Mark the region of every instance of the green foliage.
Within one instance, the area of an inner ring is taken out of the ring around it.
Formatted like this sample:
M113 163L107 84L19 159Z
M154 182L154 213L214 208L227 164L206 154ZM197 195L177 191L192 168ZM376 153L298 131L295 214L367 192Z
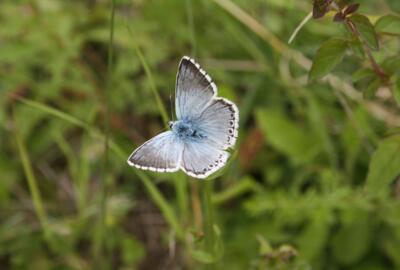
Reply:
M391 15L385 15L387 16L383 16L380 18L378 20L375 24L375 29L377 32L384 33L388 33L393 34L400 35L400 18L399 16Z
M374 27L370 21L366 16L358 14L354 14L356 15L351 16L350 21L354 24L357 29L357 30L361 36L362 40L366 42L369 47L374 50L378 50L379 49L379 45L377 37L375 31Z
M352 269L400 269L400 160L399 111L400 97L399 0L351 1L324 0L311 1L220 0L116 1L113 49L114 57L109 59L111 1L3 0L0 10L0 269ZM182 55L192 55L214 79L220 95L235 101L240 110L240 130L237 144L226 167L203 183L187 177L182 173L164 174L141 171L127 166L126 160L130 152L147 139L164 130L171 110L177 66ZM313 11L314 18L307 22L290 45L284 42L303 19ZM104 162L105 122L109 118L109 165Z
M309 76L310 80L318 79L324 76L334 69L342 60L348 46L346 40L340 39L332 39L327 41L321 45L317 52L313 61L313 64L311 68Z
M376 151L372 157L369 171L368 176L366 182L366 188L374 192L379 193L383 191L387 192L390 185L400 174L400 155L398 155L400 148L400 136L395 136L381 141Z
M257 113L257 118L261 129L263 130L266 141L280 151L292 159L296 163L301 163L309 161L317 154L320 148L316 142L317 138L312 133L304 131L307 129L299 126L292 122L283 114L272 110L262 110Z

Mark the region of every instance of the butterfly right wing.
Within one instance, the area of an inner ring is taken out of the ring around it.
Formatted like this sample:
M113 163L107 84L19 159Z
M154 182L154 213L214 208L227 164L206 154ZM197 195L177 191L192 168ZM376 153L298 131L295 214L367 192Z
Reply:
M181 167L188 175L198 178L205 178L213 173L226 164L229 154L226 150L234 145L238 136L239 120L239 112L235 104L224 98L214 98L204 110L201 115L194 120L198 129L203 136L196 140L189 140L185 142L182 157Z
M130 156L127 161L129 165L137 168L142 169L160 172L174 172L179 170L182 156L183 148L183 144L175 134L171 131L167 131L160 134L149 140L135 150Z
M193 177L203 179L207 177L225 165L228 158L229 157L229 153L223 150L219 149L206 141L196 141L195 140L186 142L184 148L182 156L181 168L184 172Z
M192 59L184 55L179 65L176 83L176 92L175 105L177 118L182 119L186 118L189 119L201 113L207 105L217 94L217 88L209 75Z
M209 143L215 145L217 148L225 150L235 145L238 134L239 122L239 111L236 105L232 102L224 98L214 98L204 110L200 116L196 120L196 124L199 129Z

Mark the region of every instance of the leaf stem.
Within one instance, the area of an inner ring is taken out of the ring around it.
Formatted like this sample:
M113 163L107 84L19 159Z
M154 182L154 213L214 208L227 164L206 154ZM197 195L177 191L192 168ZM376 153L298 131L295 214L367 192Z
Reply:
M106 260L105 253L105 248L104 237L106 229L107 206L108 188L109 166L109 151L110 141L109 137L110 133L110 94L111 88L113 84L113 72L114 50L113 48L114 40L115 8L116 4L116 0L112 0L111 4L110 25L110 31L108 47L108 55L107 74L105 92L105 96L104 105L105 109L104 128L104 147L103 170L101 182L101 196L100 221L98 234L96 235L96 239L94 249L95 256L97 262Z
M344 21L346 25L352 34L362 43L363 47L364 50L371 63L373 69L376 74L380 77L382 82L386 83L388 79L388 77L385 73L383 69L379 66L374 58L370 49L366 43L361 39L361 36L357 28L353 22L347 18Z

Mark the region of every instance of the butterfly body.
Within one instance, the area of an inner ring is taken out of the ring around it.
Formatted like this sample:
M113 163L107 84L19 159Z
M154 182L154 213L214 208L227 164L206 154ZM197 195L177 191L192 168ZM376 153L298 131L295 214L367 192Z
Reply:
M226 164L229 154L226 150L234 146L238 135L239 119L239 113L235 104L228 100L217 96L217 88L209 75L192 59L188 57L183 57L179 66L176 84L176 100L175 105L177 120L169 122L170 130L164 132L146 142L134 151L128 159L128 164L141 169L163 172L173 172L180 169L189 175L198 178L205 178Z
M175 122L170 122L170 127L172 131L175 135L183 141L198 140L204 139L206 136L199 128L195 123L189 120L183 119L184 120L173 121Z

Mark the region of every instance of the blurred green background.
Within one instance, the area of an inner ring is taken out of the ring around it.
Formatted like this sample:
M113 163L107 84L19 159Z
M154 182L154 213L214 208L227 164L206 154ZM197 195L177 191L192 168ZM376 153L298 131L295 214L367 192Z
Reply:
M331 16L308 22L290 46L286 42L298 24L313 8L310 0L116 0L113 73L107 72L111 0L2 0L0 7L0 269L204 269L213 260L215 269L400 269L400 183L397 178L400 168L400 138L387 135L400 125L398 108L384 90L371 100L364 100L360 91L365 85L356 83L354 89L350 74L368 63L351 54L334 71L336 81L307 83L307 68L321 43L336 35L343 35L344 28L333 22ZM234 101L240 109L240 129L238 143L229 163L212 181L215 259L205 250L202 223L206 217L203 207L204 182L189 178L182 173L170 174L144 173L128 166L126 160L132 149L166 128L152 92L157 90L168 113L174 111L171 106L178 63L183 54L193 56L213 78L219 89L219 94ZM360 11L373 21L385 14L399 14L399 0L370 0L361 2ZM391 37L375 55L378 62L385 57L399 55L399 38ZM109 119L109 148L107 156L104 150L105 122Z

